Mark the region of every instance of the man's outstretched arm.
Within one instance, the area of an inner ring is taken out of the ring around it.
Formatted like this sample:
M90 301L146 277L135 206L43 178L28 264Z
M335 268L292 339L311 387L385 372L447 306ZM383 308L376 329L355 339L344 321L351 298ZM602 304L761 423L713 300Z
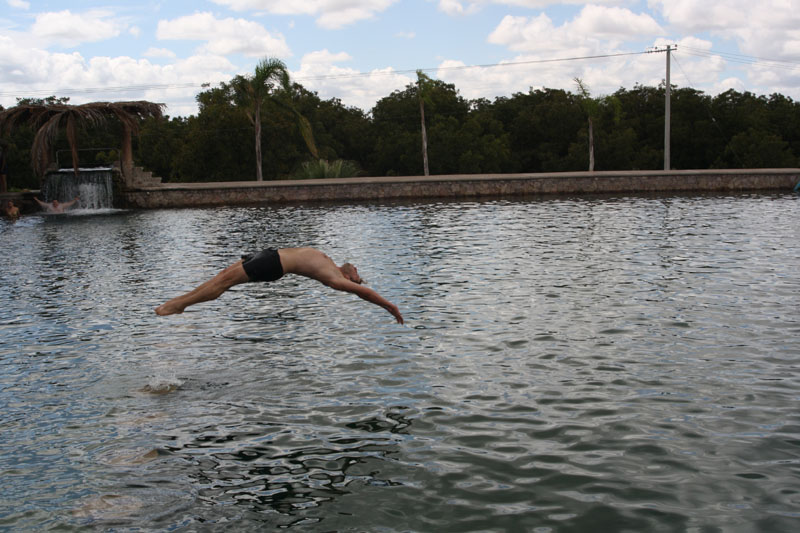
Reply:
M404 320L397 306L387 300L375 291L369 288L346 279L339 279L325 284L332 288L338 290L352 293L367 301L382 307L394 316L398 323L403 324Z

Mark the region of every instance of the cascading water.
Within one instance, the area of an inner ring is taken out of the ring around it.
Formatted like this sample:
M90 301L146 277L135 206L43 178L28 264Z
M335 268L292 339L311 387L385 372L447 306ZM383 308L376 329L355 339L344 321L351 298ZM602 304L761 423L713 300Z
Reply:
M62 169L48 173L45 177L42 188L42 194L47 202L55 200L62 202L70 201L76 197L80 197L79 208L91 210L109 209L113 208L113 190L112 169L106 167L81 169L76 176L73 169Z

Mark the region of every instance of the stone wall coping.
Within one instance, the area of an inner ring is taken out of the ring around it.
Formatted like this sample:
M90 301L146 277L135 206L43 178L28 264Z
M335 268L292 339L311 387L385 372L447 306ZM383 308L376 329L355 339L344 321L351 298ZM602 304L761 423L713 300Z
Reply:
M359 177L335 179L316 179L257 181L203 182L169 183L153 186L136 187L136 191L150 191L228 189L246 188L251 189L265 187L303 187L368 184L418 183L455 182L515 180L597 178L640 177L664 177L673 176L677 177L722 175L735 176L748 176L768 174L773 175L800 175L800 168L779 168L777 169L712 169L690 170L656 170L572 172L499 174L461 174L421 176Z

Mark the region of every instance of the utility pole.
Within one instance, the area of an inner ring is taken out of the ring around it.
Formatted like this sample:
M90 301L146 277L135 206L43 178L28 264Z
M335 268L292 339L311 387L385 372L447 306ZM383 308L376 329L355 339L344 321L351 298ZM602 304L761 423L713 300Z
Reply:
M671 51L677 48L677 46L667 45L666 50L666 66L665 89L665 119L664 142L664 170L666 171L670 170L670 142L671 130L670 126L671 120L671 93L670 70L670 63Z

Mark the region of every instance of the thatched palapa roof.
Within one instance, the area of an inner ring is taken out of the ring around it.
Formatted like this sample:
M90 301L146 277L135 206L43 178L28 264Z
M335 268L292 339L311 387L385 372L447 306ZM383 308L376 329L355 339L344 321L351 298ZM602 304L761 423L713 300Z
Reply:
M72 105L59 103L38 105L18 105L0 113L0 132L12 130L15 126L25 123L31 125L37 130L31 150L32 164L38 175L43 176L50 161L51 148L61 128L65 129L72 154L73 165L76 175L78 171L77 133L79 125L93 127L105 125L110 118L118 119L123 125L124 136L122 150L124 158L131 158L131 135L137 133L140 121L147 117L162 118L165 105L144 101L129 101L125 102L95 102L78 105Z

